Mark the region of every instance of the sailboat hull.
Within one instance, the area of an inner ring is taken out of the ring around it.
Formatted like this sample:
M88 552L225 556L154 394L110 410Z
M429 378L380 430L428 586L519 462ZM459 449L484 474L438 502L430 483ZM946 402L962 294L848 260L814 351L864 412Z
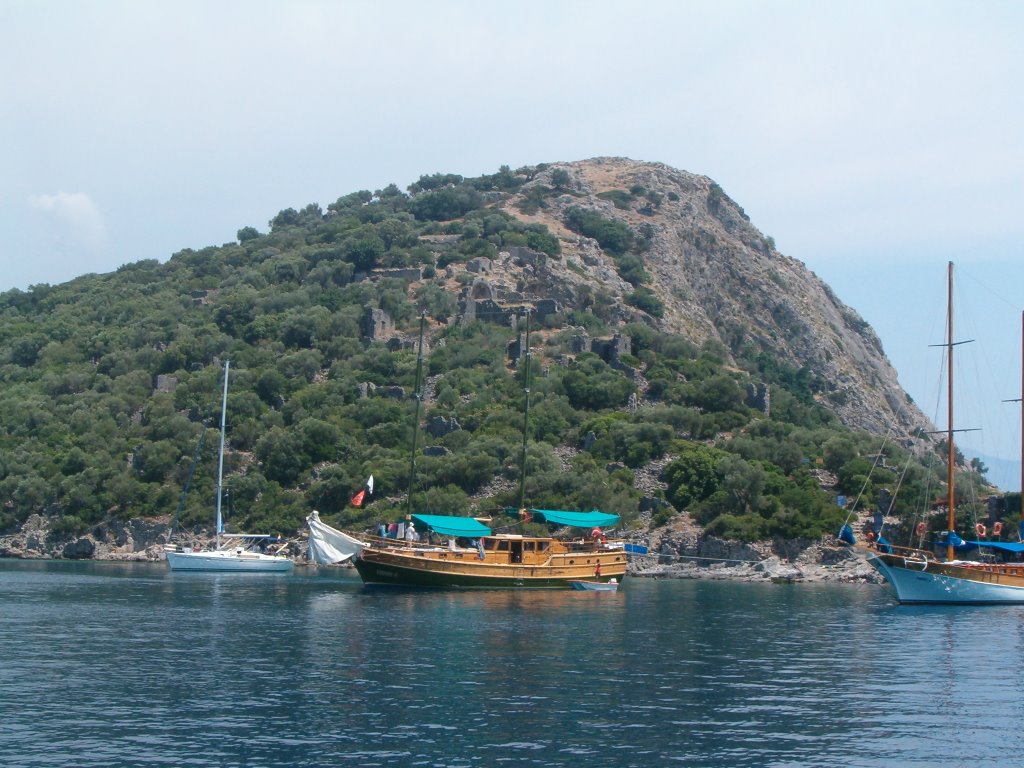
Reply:
M285 573L293 570L294 562L287 557L270 555L243 550L222 550L218 551L166 552L166 558L171 571L219 571L242 572L264 572Z
M978 563L948 563L879 553L870 555L869 562L890 584L899 602L906 604L1024 604L1024 565L989 565Z

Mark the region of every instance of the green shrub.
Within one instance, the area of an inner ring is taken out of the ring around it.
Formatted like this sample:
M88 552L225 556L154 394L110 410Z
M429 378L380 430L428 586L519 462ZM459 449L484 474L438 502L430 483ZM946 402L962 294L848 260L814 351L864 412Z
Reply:
M653 292L645 288L639 288L626 297L626 303L648 313L653 317L660 318L664 316L664 304Z
M566 210L565 219L566 226L573 230L598 241L602 248L614 255L626 254L633 242L634 236L629 226L620 221L604 218L597 212L574 206Z

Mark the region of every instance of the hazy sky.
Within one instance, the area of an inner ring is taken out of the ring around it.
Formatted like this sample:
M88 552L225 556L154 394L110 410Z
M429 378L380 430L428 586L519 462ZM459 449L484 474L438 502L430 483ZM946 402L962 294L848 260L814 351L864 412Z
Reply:
M781 251L804 262L876 328L906 390L944 428L945 408L935 408L942 352L926 346L943 342L946 261L956 262L966 304L974 304L979 356L958 399L966 412L956 424L984 429L961 437L965 452L1020 460L1020 406L998 400L1020 396L1021 313L1024 301L1024 3L1011 0L649 1L568 0L193 2L0 0L0 290L62 281L148 257L163 260L178 250L229 242L247 224L262 230L279 210L315 202L323 206L352 191L409 184L425 173L449 172L472 176L510 167L611 155L660 162L715 179ZM1006 473L989 464L1003 488L1019 488L1019 463Z

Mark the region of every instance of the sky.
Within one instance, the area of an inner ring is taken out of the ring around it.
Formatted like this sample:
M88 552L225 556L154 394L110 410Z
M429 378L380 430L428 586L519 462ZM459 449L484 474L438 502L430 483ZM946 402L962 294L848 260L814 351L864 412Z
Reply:
M954 313L975 343L956 348L957 426L979 430L958 437L965 454L982 457L1000 488L1020 489L1020 404L1001 402L1021 394L1021 313L1024 296L1024 3L1013 0L654 0L626 2L560 0L218 1L0 0L0 291L59 282L143 259L165 260L178 250L230 243L244 225L267 231L267 222L282 209L327 204L355 190L409 185L425 173L476 175L541 163L615 156L662 163L714 179L784 254L801 260L874 327L906 390L941 429L946 425L941 379L944 330L947 261L955 262L956 298L977 311L973 327L966 309Z

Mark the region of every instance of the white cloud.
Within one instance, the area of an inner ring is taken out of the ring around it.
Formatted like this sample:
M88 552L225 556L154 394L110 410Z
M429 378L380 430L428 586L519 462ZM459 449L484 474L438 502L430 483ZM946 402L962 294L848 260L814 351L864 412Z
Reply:
M103 217L95 203L88 194L59 191L52 194L44 194L32 195L28 201L31 208L41 214L45 220L46 228L60 249L100 251L105 245L107 240L105 223Z

